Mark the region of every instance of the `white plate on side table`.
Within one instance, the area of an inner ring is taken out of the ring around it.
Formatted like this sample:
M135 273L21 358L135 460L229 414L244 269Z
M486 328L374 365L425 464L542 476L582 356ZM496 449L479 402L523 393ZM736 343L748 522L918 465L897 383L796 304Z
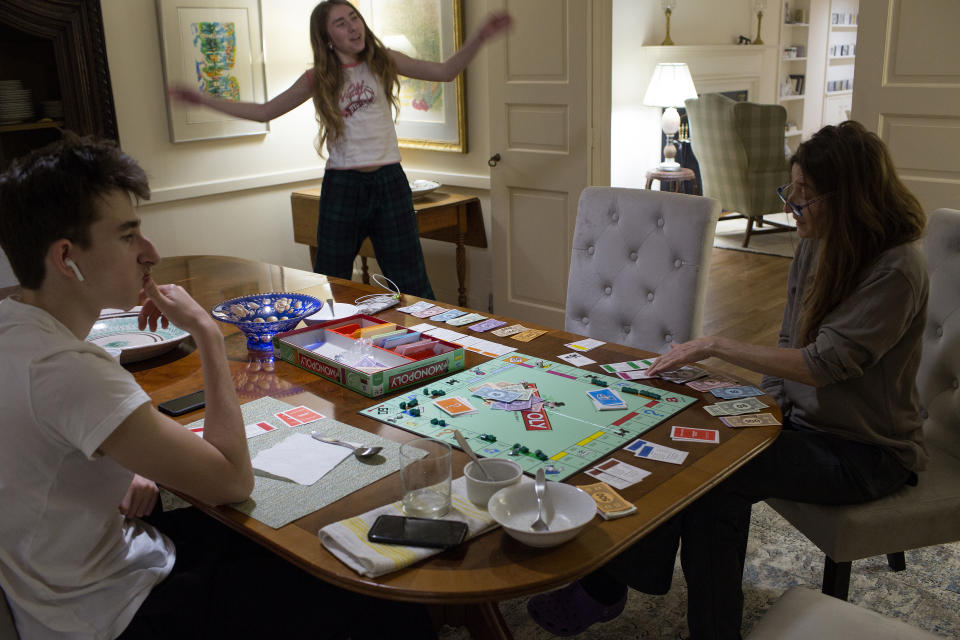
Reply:
M189 333L171 324L166 329L159 325L154 332L148 328L141 331L138 327L138 316L134 315L114 316L99 319L93 326L90 333L85 340L109 350L120 350L119 360L121 364L133 363L163 354L175 348L180 342L189 337Z
M413 199L416 200L423 197L439 188L441 184L433 181L425 180L416 180L409 183Z

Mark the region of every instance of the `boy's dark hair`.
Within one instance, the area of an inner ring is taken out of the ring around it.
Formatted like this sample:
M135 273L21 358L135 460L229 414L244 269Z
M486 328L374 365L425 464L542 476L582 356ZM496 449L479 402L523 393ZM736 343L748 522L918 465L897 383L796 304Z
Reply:
M39 289L45 276L45 254L53 242L64 237L84 249L90 246L90 225L97 220L95 199L117 188L142 200L150 199L150 192L146 174L133 158L122 152L113 141L64 132L64 138L15 160L7 171L0 175L0 243L21 286L28 289Z

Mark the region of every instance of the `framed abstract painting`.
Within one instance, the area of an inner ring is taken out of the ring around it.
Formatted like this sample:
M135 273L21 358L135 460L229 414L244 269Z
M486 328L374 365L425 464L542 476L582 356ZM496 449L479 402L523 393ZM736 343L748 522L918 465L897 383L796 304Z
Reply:
M165 87L186 86L228 100L264 102L266 94L260 8L259 0L156 0L159 24ZM269 131L268 124L240 119L196 105L174 102L167 97L167 108L171 141L175 143L198 140L250 135L262 135Z
M461 0L353 0L369 26L387 48L401 52L412 57L440 62L452 56L463 43L463 25ZM401 76L399 116L396 125L400 147L467 153L466 122L463 73L453 81L445 83L417 80Z

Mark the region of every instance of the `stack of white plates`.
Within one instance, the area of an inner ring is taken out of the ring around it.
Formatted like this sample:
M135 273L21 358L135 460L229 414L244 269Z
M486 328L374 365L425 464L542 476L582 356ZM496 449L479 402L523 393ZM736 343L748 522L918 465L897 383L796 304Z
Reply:
M0 80L0 124L10 124L23 122L34 118L34 111L31 90L23 88L20 80Z
M63 102L60 100L45 100L40 102L40 112L43 117L53 119L63 119Z

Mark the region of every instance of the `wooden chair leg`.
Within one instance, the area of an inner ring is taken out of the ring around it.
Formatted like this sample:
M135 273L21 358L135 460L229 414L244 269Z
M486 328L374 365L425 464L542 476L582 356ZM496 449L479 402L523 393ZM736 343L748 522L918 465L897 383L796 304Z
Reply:
M745 236L742 245L744 248L748 247L749 240L752 233L753 232L754 218L750 216L746 216L747 222L747 226Z
M370 284L369 270L366 256L361 256L361 270L362 282L365 284Z
M890 569L895 572L903 571L906 567L905 562L905 556L904 552L893 553L887 554L887 559Z
M849 590L849 582L852 562L834 562L830 557L825 557L824 569L822 587L822 593L847 601Z

